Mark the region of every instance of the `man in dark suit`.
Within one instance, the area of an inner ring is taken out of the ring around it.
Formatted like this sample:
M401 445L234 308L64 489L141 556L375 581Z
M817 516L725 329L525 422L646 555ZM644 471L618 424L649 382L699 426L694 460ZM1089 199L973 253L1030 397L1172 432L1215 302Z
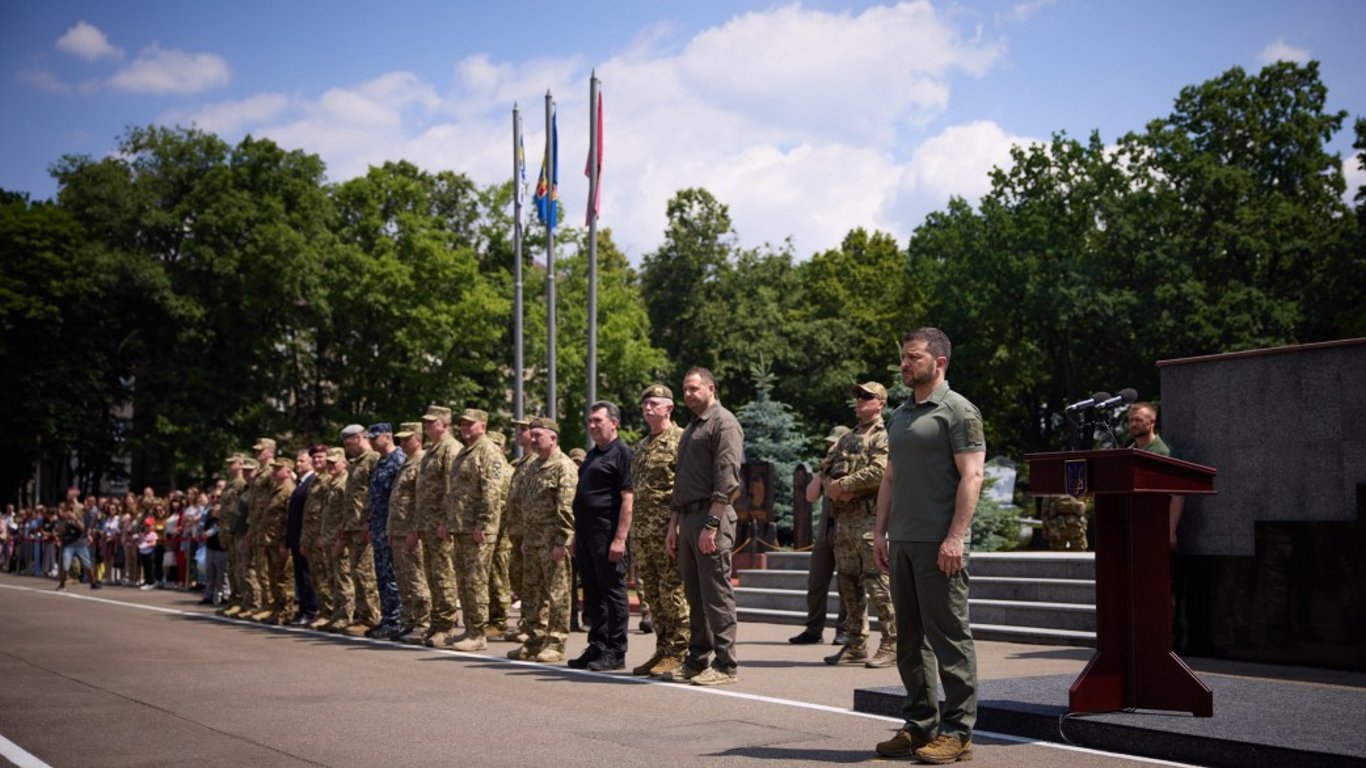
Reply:
M301 551L300 546L305 504L309 493L318 478L318 471L326 458L327 446L317 445L298 453L296 464L301 475L294 491L289 498L286 531L286 545L292 555L297 613L289 623L297 626L306 625L316 618L318 607L318 597L314 588L307 558Z

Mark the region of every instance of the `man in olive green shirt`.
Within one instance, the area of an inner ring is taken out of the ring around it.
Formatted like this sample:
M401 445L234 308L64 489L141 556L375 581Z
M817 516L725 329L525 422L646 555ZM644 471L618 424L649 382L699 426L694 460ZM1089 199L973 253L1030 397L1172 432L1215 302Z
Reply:
M1172 456L1171 449L1156 432L1157 408L1152 403L1139 401L1131 405L1127 417L1129 434L1133 441L1129 447L1163 456ZM1172 495L1169 504L1169 545L1174 551L1178 543L1177 533L1184 506L1184 496Z
M897 664L907 695L903 708L904 726L893 738L877 745L877 753L886 757L913 757L930 764L972 759L971 732L976 720L976 656L969 627L967 555L971 519L981 490L986 446L980 412L968 399L950 389L945 377L951 351L949 338L936 328L919 328L903 336L900 363L903 379L914 395L894 411L886 424L890 458L879 489L874 532L874 558L879 567L890 572L899 643ZM938 704L938 677L943 679L946 703L941 717Z

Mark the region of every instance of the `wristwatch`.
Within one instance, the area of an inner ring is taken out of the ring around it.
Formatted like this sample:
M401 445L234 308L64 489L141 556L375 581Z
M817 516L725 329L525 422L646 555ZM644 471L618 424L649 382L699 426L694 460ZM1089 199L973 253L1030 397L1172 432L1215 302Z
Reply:
M705 521L704 526L707 529L715 531L719 528L721 520L715 516L708 516Z

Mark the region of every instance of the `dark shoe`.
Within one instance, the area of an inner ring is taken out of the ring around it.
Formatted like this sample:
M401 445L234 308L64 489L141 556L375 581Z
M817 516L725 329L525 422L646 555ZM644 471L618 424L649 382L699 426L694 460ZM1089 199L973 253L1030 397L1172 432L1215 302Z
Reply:
M587 669L590 663L599 658L599 654L596 649L591 647L582 653L579 657L570 660L566 663L568 667L576 669Z
M902 727L891 739L878 743L875 748L877 754L884 757L897 758L904 758L911 757L919 749L929 744L930 740Z
M614 655L603 655L587 663L587 669L591 671L600 672L620 670L625 669L625 664L623 659Z
M91 583L91 589L100 589L104 586L100 582L96 581Z
M639 631L643 634L654 634L654 628L652 620L650 617L643 617L639 623Z
M932 764L947 764L959 761L968 761L972 759L972 745L970 737L962 739L956 736L941 733L932 742L914 751L914 755L919 761Z
M793 637L789 638L788 642L795 645L799 645L816 644L821 642L823 638L823 633L813 633L809 631L805 631Z
M297 617L288 623L291 626L299 626L301 627L308 626L316 620L315 616L309 614L305 614Z
M383 625L379 625L370 629L364 633L364 637L371 639L379 639L388 635L393 629L395 628Z
M865 646L856 647L844 646L837 653L825 657L824 662L829 665L848 664L858 664L862 665L866 663L868 659L868 654Z
M848 644L848 635L842 630L837 632L833 641L832 640L832 645L842 646Z

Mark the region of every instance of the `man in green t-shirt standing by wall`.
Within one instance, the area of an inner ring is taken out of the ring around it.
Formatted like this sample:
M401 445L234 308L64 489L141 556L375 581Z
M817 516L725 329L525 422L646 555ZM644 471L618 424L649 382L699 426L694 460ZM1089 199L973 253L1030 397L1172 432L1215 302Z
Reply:
M950 339L937 328L920 328L903 335L900 359L901 374L914 395L894 411L886 423L890 458L878 492L873 556L880 569L889 570L899 640L897 665L907 696L903 709L904 725L893 738L876 745L877 754L887 757L911 757L934 765L972 759L971 735L977 713L975 649L969 628L967 567L970 524L982 485L986 445L980 412L968 399L950 389L945 377L951 352ZM937 696L939 677L943 680L946 702L941 719Z

